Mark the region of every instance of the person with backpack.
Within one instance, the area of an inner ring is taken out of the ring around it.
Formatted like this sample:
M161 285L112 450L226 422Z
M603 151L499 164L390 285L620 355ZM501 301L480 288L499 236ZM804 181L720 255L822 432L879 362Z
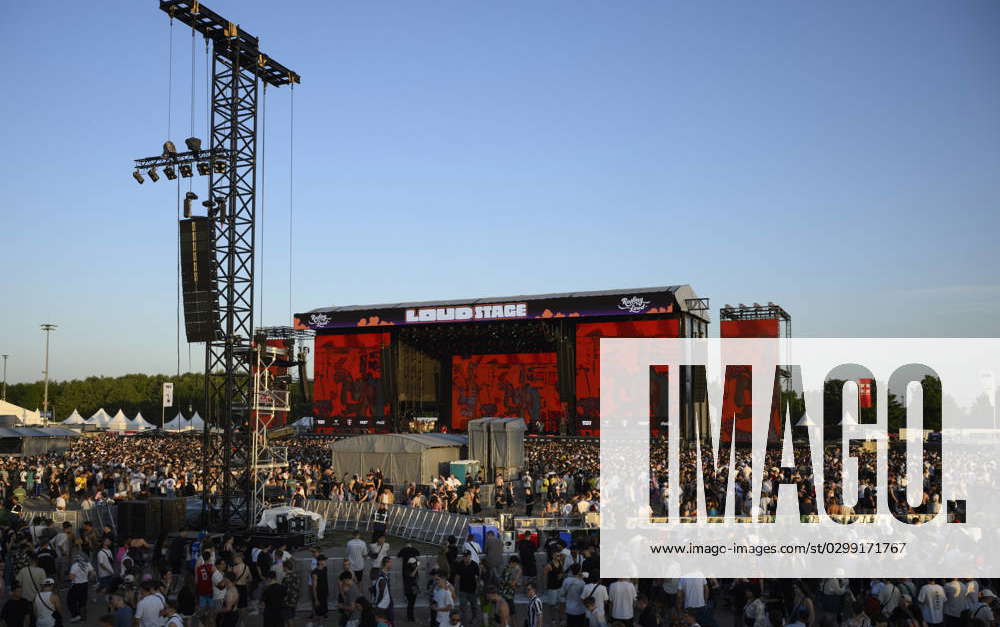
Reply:
M376 610L381 610L391 623L393 621L394 607L391 593L390 578L392 562L392 558L387 556L382 559L381 568L377 576L373 580L371 584L370 594L372 603Z
M600 583L600 579L590 573L584 573L586 582L581 592L581 597L587 610L587 617L590 627L594 627L607 624L606 613L606 609L609 598L607 587ZM588 601L593 602L593 608L588 607Z

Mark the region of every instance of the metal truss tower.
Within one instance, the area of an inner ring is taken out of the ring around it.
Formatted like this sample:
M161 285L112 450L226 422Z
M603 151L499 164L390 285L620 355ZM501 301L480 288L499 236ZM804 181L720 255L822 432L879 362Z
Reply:
M256 428L249 419L257 404L253 380L257 357L253 344L253 306L256 205L256 187L258 90L262 84L277 87L301 82L297 74L260 52L258 38L194 0L160 0L160 9L212 41L211 116L210 151L226 151L225 167L212 167L209 183L209 215L216 218L215 247L218 282L219 324L213 341L207 342L205 363L206 427L203 443L203 518L207 520L210 513L217 514L217 524L249 527L254 524L252 508L254 476L252 459ZM220 444L214 432L222 435Z

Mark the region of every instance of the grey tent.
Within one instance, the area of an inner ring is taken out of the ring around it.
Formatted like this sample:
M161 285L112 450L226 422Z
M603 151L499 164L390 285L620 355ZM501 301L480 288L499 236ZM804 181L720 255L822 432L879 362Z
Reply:
M357 436L337 441L331 445L333 470L340 476L346 473L355 474L363 478L372 468L380 468L388 483L399 485L409 482L425 484L433 477L445 471L451 461L462 459L467 440L465 436L449 434L375 434Z
M527 426L522 418L482 418L469 421L467 428L469 435L469 458L479 460L488 477L492 477L497 468L502 468L506 477L511 479L524 465L524 434Z

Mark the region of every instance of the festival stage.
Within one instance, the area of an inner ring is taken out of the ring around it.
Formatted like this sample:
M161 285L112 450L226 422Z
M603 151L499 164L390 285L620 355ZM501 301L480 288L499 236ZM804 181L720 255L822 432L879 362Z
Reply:
M530 433L597 436L599 421L599 342L601 337L707 337L709 318L707 299L698 298L689 284L636 289L322 308L295 315L296 328L315 330L314 411L317 433L367 433L409 431L432 425L434 430L464 431L469 421L481 417L523 417ZM694 389L689 379L680 392L693 400Z

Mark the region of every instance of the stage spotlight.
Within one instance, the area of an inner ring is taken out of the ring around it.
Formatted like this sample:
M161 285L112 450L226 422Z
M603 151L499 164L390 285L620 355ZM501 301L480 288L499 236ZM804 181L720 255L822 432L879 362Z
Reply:
M133 172L133 176L135 179L139 184L143 184L144 183L144 179L142 175L138 169L137 169Z
M191 202L198 199L198 197L195 193L191 192L187 192L185 195L184 204L184 218L191 218Z
M200 152L201 148L201 140L196 137L190 137L185 140L185 143L189 151L196 152Z
M202 161L197 163L197 170L200 175L204 176L210 174L211 168L210 163L206 161Z
M148 170L148 175L153 182L157 182L159 179L159 175L155 167L153 167Z
M171 141L168 140L163 143L163 150L162 157L176 157L177 153L176 149L174 145Z
M174 180L178 177L173 166L168 166L164 168L164 173L166 177L170 180Z
M220 174L225 173L226 169L226 163L223 161L214 161L214 172Z
M193 170L190 164L181 164L179 168L181 176L185 178L189 178L193 176Z

